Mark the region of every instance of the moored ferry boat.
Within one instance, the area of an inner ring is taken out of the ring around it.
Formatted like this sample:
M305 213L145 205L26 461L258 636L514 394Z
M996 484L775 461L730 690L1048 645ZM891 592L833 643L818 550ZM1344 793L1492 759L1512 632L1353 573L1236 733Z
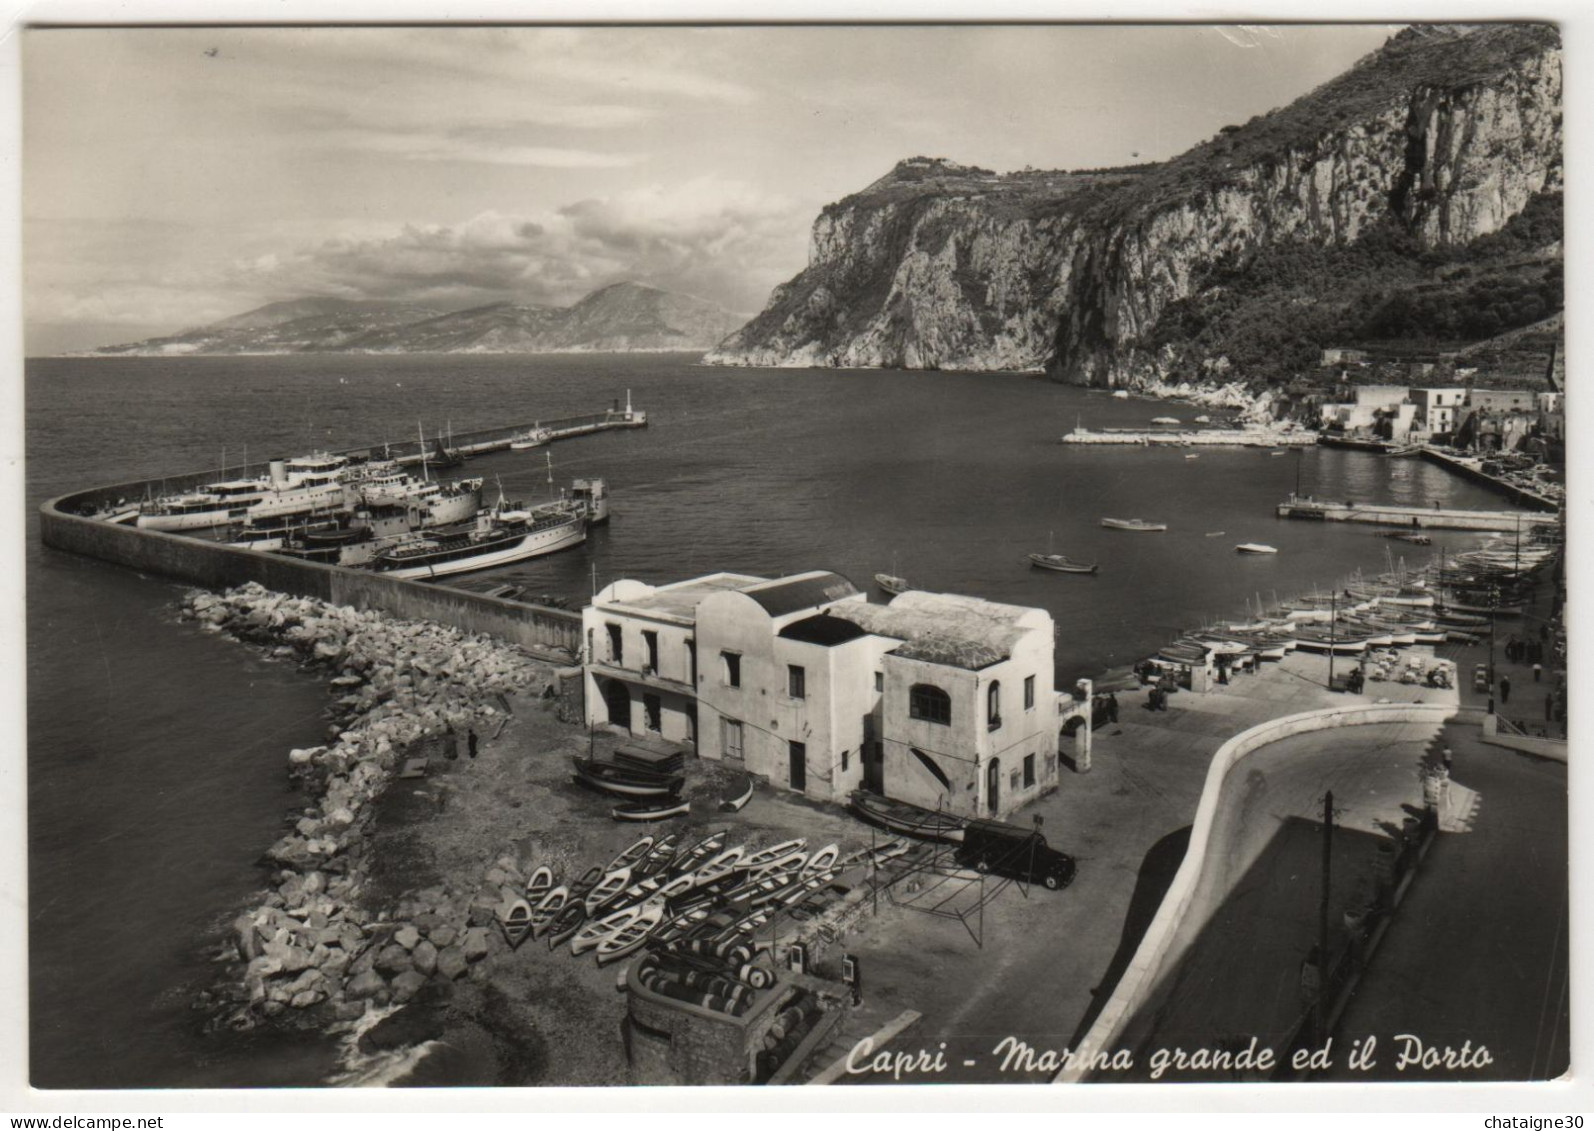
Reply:
M203 529L340 505L345 493L341 480L348 458L321 452L288 460L272 460L265 478L231 480L208 484L191 491L159 498L141 505L137 521L140 528L167 531Z
M406 538L403 542L377 554L374 569L399 578L430 578L494 567L552 553L580 544L586 540L586 521L583 509L559 504L528 510L497 508L479 513L473 527L437 528Z

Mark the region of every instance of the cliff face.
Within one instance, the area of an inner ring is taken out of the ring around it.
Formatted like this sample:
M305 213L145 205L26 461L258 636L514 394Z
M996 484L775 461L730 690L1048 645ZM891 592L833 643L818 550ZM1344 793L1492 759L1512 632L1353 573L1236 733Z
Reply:
M904 162L874 186L825 209L814 226L808 269L775 291L766 310L708 355L717 364L996 369L1045 368L1064 380L1096 384L1147 383L1223 361L1149 340L1169 305L1211 291L1215 263L1232 272L1279 244L1347 246L1381 225L1399 225L1417 250L1461 247L1503 228L1536 196L1561 187L1559 34L1543 25L1502 25L1475 29L1409 29L1342 76L1295 103L1225 132L1165 164L1089 174L1026 173L1003 176L925 158Z

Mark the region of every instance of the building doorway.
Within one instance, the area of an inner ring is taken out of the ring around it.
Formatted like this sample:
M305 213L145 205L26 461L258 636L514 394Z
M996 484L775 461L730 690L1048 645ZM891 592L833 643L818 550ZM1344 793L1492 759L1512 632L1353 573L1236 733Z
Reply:
M662 709L660 696L648 693L643 695L644 714L646 729L650 732L658 733L662 731Z
M609 724L623 727L629 731L631 722L631 697L627 686L621 681L603 678L600 682L603 699L606 705L607 717Z
M740 721L722 717L722 749L725 758L738 761L744 761L745 757L743 745L743 725Z
M789 745L790 784L793 791L804 792L806 788L806 744L802 742L792 741Z
M988 765L987 774L987 785L988 807L990 815L994 817L998 813L1000 797L1000 764L998 759L993 758Z

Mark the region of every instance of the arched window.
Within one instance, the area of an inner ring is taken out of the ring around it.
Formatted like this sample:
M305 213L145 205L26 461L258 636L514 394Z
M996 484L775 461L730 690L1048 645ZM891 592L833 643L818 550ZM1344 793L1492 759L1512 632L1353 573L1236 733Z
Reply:
M1001 727L1000 685L999 681L993 681L988 688L987 700L988 728L993 730Z
M943 725L950 725L951 717L951 705L949 695L943 690L932 685L915 684L910 688L909 705L910 717Z

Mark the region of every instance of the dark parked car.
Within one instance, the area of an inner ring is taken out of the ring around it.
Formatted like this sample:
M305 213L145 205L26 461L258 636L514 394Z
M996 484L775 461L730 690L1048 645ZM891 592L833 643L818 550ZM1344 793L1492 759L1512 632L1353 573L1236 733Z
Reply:
M980 871L1041 884L1051 890L1058 890L1069 885L1075 876L1076 866L1073 858L1048 846L1044 836L1037 830L990 820L973 820L966 826L962 843L955 856L959 863Z

